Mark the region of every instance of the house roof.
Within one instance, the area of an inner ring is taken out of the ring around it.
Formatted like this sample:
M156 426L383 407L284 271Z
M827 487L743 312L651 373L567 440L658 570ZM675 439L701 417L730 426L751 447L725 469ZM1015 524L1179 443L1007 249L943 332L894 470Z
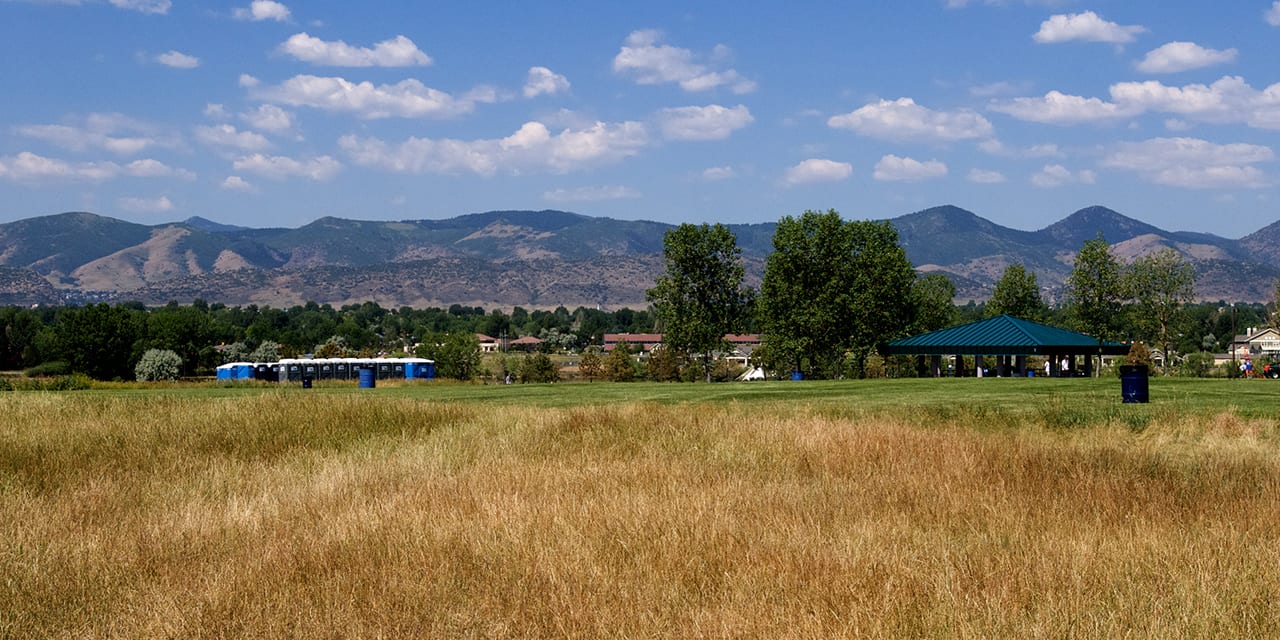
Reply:
M1128 352L1128 345L1107 341L1100 344L1098 339L1089 335L1009 316L1003 315L997 317L901 339L889 343L886 347L887 353L903 355L949 355L953 354L996 355L1073 354L1098 353L1122 355Z
M538 345L543 343L543 340L537 338L532 336L525 336L511 341L510 345Z
M663 335L659 333L637 333L633 334L623 333L606 333L603 337L605 343L619 342L624 340L630 344L653 343L658 343L662 342Z

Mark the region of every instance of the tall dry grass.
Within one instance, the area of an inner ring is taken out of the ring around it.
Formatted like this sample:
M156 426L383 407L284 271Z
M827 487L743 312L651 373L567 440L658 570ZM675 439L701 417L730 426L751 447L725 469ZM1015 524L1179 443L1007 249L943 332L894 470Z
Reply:
M782 404L717 406L640 404L536 410L332 394L275 393L251 398L130 397L19 394L0 398L0 637L117 638L331 637L335 638L700 637L1262 637L1280 632L1280 424L1226 413L1166 418L1140 429L1119 419L1062 429L1052 409L1022 425L990 429L987 416L951 410L931 414L814 410Z

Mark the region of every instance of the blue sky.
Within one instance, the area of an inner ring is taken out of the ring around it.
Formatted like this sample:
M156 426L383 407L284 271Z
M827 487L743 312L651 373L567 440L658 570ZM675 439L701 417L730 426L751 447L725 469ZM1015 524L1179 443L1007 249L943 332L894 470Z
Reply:
M838 209L848 218L891 218L939 204L956 204L1006 226L1035 230L1094 203L1165 228L1239 237L1280 219L1280 0L1195 3L1105 0L907 0L893 3L757 2L494 2L484 3L123 0L0 0L0 74L6 89L0 113L0 222L79 209L152 225L197 216L245 226L299 226L323 216L379 220L439 218L495 209L560 209L601 216L669 222L765 222L808 209Z

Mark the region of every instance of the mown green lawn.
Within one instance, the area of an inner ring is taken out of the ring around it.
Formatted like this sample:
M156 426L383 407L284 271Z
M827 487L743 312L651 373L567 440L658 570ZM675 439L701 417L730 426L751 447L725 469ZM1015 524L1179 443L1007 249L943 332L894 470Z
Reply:
M133 387L121 386L76 393L194 395L216 397L277 392L304 394L348 394L496 405L555 407L641 402L669 404L793 402L835 412L923 412L947 415L953 412L990 413L1013 417L1026 414L1041 415L1047 411L1101 418L1129 415L1155 417L1183 412L1212 413L1229 409L1243 417L1280 418L1280 381L1197 379L1152 377L1149 381L1150 405L1122 404L1118 378L1082 379L1009 378L919 379L728 383L577 383L490 385L437 381L404 383L381 381L375 389L359 389L354 382L317 382L313 389L302 389L299 383L280 384L252 383Z

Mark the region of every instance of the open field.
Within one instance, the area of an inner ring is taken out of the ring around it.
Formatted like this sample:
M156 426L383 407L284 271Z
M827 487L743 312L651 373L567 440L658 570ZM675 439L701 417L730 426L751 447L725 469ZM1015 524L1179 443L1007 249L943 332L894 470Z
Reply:
M1118 380L927 380L699 385L382 385L370 391L335 385L306 390L255 385L0 393L0 637L765 637L1266 637L1280 626L1280 385L1270 381L1152 380L1153 405L1120 405Z

